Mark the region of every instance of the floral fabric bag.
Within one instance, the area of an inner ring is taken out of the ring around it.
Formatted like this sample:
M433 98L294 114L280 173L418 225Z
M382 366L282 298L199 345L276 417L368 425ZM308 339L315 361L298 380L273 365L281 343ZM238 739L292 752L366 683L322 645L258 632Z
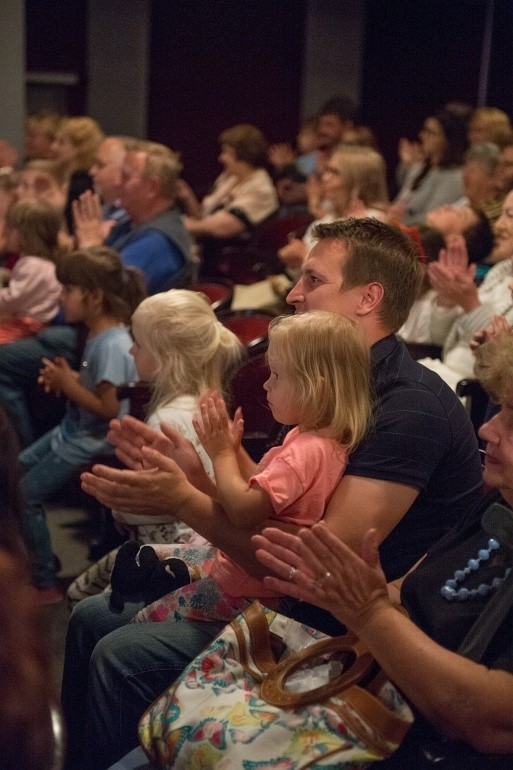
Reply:
M413 721L412 712L395 687L383 677L371 655L353 635L332 638L253 602L188 666L178 680L159 697L145 713L140 721L139 736L145 754L158 766L176 770L214 766L220 770L264 768L295 770L306 768L363 768L392 754L397 748Z

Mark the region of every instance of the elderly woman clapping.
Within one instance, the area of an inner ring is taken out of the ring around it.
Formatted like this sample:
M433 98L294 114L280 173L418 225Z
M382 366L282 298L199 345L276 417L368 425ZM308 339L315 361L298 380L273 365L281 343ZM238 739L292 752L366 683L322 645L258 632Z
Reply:
M296 536L271 528L255 538L258 558L278 576L265 578L270 587L316 604L330 611L366 643L380 665L418 711L417 721L397 755L375 767L424 769L436 762L438 768L513 768L513 574L511 570L513 545L513 334L483 344L477 354L477 374L491 395L500 402L501 410L479 432L486 445L484 480L492 488L475 511L470 511L461 523L443 538L399 585L387 586L381 569L376 534L368 530L358 556L320 523ZM489 617L492 605L497 609L495 631ZM397 610L398 590L408 616Z

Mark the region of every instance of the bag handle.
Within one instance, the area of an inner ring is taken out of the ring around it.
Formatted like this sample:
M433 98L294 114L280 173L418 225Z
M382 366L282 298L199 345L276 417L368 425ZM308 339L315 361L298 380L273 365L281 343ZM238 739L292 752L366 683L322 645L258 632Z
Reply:
M245 670L260 682L264 675L273 671L277 664L271 647L269 623L261 604L256 600L244 609L242 613L249 632L249 647L240 622L235 618L230 624L237 638L241 663ZM250 665L250 655L259 671L255 671Z
M262 697L271 705L282 707L296 707L324 701L357 683L371 670L375 662L373 656L359 641L341 636L321 640L303 649L292 654L275 666L262 683L261 692ZM331 652L349 653L350 662L343 672L326 684L305 692L292 692L284 689L284 681L304 663Z

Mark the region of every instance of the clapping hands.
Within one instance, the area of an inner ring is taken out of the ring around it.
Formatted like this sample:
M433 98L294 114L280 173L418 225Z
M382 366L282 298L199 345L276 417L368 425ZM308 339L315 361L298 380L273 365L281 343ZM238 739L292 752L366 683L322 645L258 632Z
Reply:
M78 372L72 370L65 358L61 357L57 357L52 361L47 358L42 358L42 366L39 373L38 384L42 385L46 393L52 392L59 396L66 388L66 384L78 378Z
M480 304L475 281L475 265L468 263L468 254L465 242L462 236L458 235L448 236L446 248L441 250L437 261L429 264L428 273L430 284L438 293L438 304L444 306L461 305L465 312L472 310Z
M212 460L222 452L237 452L241 444L243 432L243 423L241 409L237 409L233 422L229 418L225 403L221 395L215 391L206 391L199 400L199 414L193 418L193 424L199 439L206 452Z

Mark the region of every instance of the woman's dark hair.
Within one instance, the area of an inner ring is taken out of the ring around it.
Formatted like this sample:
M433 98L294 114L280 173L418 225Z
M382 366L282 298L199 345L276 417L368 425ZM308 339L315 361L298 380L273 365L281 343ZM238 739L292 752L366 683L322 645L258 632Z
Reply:
M468 140L467 136L468 126L468 120L465 115L451 109L443 108L433 115L431 117L439 123L442 129L445 140L445 146L438 166L443 169L452 168L463 165L465 154L468 148ZM423 165L419 173L412 184L412 190L416 190L432 167L431 161L427 160Z
M433 116L441 126L443 131L446 144L440 163L440 168L447 168L463 165L465 158L465 154L468 148L468 140L467 136L468 128L468 122L466 118L460 114L449 109L442 109Z
M56 272L57 278L62 284L75 285L89 291L100 289L104 292L103 307L104 312L121 321L128 324L135 309L146 296L146 288L143 274L135 268L131 267L125 268L117 251L103 246L81 249L64 255L58 263Z

